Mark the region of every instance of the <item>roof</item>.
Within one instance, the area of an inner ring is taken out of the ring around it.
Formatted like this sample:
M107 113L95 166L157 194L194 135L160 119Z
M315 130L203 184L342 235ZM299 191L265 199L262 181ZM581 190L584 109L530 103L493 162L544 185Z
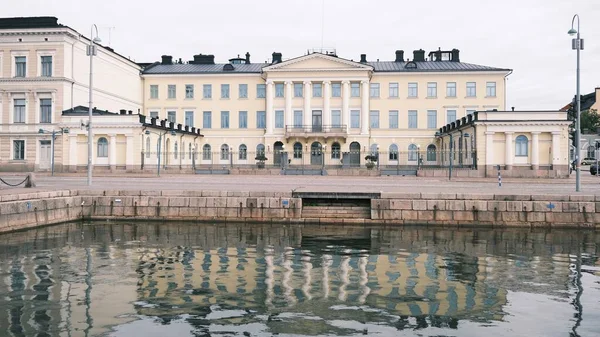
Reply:
M595 91L593 92L585 95L581 95L581 99L580 97L581 102L581 106L580 110L583 111L589 110L596 102L596 93ZM570 110L574 103L572 102L566 105L559 110L563 111L567 111ZM575 99L575 94L574 97Z
M227 64L174 64L166 65L158 63L155 65L146 67L142 73L145 74L205 74L228 73L261 73L263 67L270 65L266 63L238 64L232 64L234 68L233 70L224 71L223 68Z
M423 72L458 71L511 71L511 69L506 69L460 62L446 61L407 62L383 61L381 62L367 62L367 64L373 67L375 72ZM417 68L405 68L407 63L416 64Z
M64 110L61 115L78 116L87 116L89 113L89 109L87 106L83 106L79 105L71 109ZM110 112L107 110L101 110L97 108L93 108L93 115L122 115L122 114L115 112Z
M65 27L58 23L58 19L55 17L51 17L45 16L43 17L20 17L4 18L0 18L0 29L18 29L41 28L50 28Z

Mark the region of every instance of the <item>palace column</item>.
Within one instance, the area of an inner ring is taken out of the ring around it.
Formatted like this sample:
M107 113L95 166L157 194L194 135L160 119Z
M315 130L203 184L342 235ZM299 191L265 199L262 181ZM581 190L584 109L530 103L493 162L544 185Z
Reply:
M552 133L552 169L556 170L558 167L560 160L560 132L556 131Z
M495 132L486 131L485 133L486 137L486 149L485 160L487 175L490 176L493 174L494 170L494 165L499 163L495 163L494 154L494 148L493 141Z
M504 132L505 134L505 169L508 170L512 169L514 156L513 153L513 142L512 140L513 136L513 132Z
M539 136L540 132L531 132L532 136L531 160L531 165L533 170L538 170L539 168Z
M369 81L364 79L361 83L362 87L361 98L362 102L361 107L361 135L368 135L369 131Z
M78 160L77 141L77 134L69 134L69 154L68 171L71 172L75 172L77 169Z
M266 135L273 135L274 117L273 103L274 91L274 84L272 80L268 80L266 84Z
M293 86L293 82L289 81L285 81L285 124L286 128L293 125L293 116L292 103L293 91L292 93Z
M332 121L330 105L331 89L331 82L329 81L324 81L323 84L323 103L324 101L322 114L323 116L323 125L330 129L332 122Z
M134 153L134 136L132 135L127 135L126 138L126 170L133 170L134 168L134 157L138 154ZM144 146L144 144L141 145Z
M350 113L349 108L350 92L349 87L350 83L348 80L344 80L343 82L342 80L342 125L345 125L347 129L347 133L349 132L350 128Z
M311 129L312 131L312 121L311 100L311 82L309 81L304 81L304 123L305 127Z
M114 134L109 134L109 139L110 137L109 144L109 166L111 170L115 170L116 168L116 135Z

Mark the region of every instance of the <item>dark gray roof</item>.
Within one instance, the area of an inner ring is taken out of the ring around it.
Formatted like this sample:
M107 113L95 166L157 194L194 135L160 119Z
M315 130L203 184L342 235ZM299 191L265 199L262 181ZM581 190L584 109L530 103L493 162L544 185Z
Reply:
M254 63L252 64L233 64L235 70L226 71L222 70L225 64L173 64L169 65L157 64L153 66L149 66L144 69L143 74L201 74L224 73L261 73L263 67L270 65L266 63Z
M417 72L462 71L510 71L510 69L505 69L460 62L445 61L435 62L437 61L417 62L411 62L417 65L416 69L414 68L405 68L406 62L382 61L384 62L367 62L367 64L373 67L375 72Z

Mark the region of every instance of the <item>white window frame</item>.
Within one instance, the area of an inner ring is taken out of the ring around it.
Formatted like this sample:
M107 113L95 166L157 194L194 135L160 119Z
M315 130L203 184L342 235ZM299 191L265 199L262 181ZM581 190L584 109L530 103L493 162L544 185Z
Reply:
M19 125L23 124L27 124L28 119L29 101L26 94L24 93L12 93L10 94L9 107L9 124L14 124L14 111L15 99L24 99L25 101L25 115L24 117L25 123L18 123Z
M50 99L51 104L50 121L49 123L43 123L46 124L52 124L54 120L54 111L55 105L54 98L52 94L44 93L38 93L36 99L36 114L35 123L42 123L41 120L41 100L44 99Z
M427 98L437 98L437 82L428 82L427 85Z
M494 98L497 97L497 83L494 81L489 81L487 82L486 83L486 97ZM489 89L492 88L493 88L493 95L490 95L489 93ZM490 84L493 84L493 86L490 86Z
M150 85L150 99L159 99L160 95L159 94L159 85L157 84L154 84ZM151 97L153 96L152 93L153 93L152 88L155 87L156 89L156 97Z
M168 84L167 87L167 99L168 99L172 100L177 99L177 88L176 84ZM173 95L171 98L171 88L173 88Z
M248 99L249 90L248 89L248 84L244 83L242 83L238 85L238 99ZM241 95L242 91L241 88L244 87L245 89L245 96L243 96Z
M473 81L470 81L465 83L466 95L466 97L473 98L473 97L477 97L477 83ZM474 84L474 95L470 95L469 92L469 84L472 84L470 83Z
M188 109L184 110L184 125L188 125L190 128L193 127L194 127L196 115L196 113L194 109ZM192 114L192 121L191 125L189 124L187 124L187 116L190 111Z
M27 139L14 138L10 138L10 155L9 160L11 161L22 162L27 160ZM14 159L14 141L23 141L24 151L23 159Z
M457 96L457 82L446 82L446 97L449 98L456 98ZM447 94L450 88L453 88L454 90L454 95L451 96ZM450 87L449 84L452 83L455 85L452 87Z
M41 78L42 74L42 56L51 56L52 58L51 76L49 77L55 77L56 75L55 71L56 69L56 51L51 51L39 50L41 51L37 51L37 72L36 76Z
M185 84L185 99L186 99L190 100L195 98L195 85L193 84ZM191 90L187 90L190 88L191 88ZM192 93L191 94L191 95L188 94Z
M418 98L418 82L409 82L407 85L407 97L410 98ZM411 95L411 84L413 84L415 85L414 90L415 88L415 95Z
M389 98L398 98L399 96L399 83L397 82L390 82L389 85ZM395 96L392 91L394 88L395 90ZM395 87L392 86L394 85Z

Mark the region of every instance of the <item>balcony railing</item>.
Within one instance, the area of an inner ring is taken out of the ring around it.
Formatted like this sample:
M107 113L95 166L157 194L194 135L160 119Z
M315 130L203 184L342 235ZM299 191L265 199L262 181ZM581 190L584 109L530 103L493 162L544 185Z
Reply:
M314 136L318 135L327 136L336 136L338 137L347 135L347 125L287 125L285 131L286 136Z

